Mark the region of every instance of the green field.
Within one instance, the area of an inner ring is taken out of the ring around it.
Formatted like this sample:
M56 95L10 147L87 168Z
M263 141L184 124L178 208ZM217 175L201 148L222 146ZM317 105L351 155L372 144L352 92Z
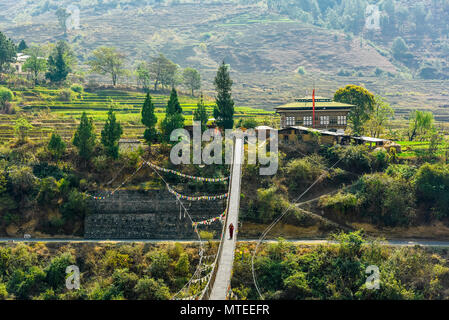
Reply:
M122 124L125 138L141 138L144 128L140 121L141 117L140 113L146 94L139 92L116 90L100 90L92 92L74 93L71 101L61 101L59 97L60 91L39 87L15 92L16 97L14 102L19 112L14 115L0 115L0 142L4 143L14 137L14 121L20 116L24 116L34 125L30 133L30 139L35 140L45 139L53 132L57 132L65 139L71 138L83 111L93 118L98 134L102 127L112 100L115 106L117 118ZM271 116L274 112L248 107L237 107L235 109L235 116L236 120L247 117L254 117L261 121L267 116ZM199 98L180 95L179 100L183 109L183 113L186 119L185 124L192 124L193 114ZM161 121L165 114L165 106L170 96L159 94L152 95L152 100L155 105L157 118ZM206 97L205 103L211 118L214 102L212 98Z
M402 151L399 155L400 158L405 159L413 158L421 156L426 153L429 149L430 143L429 141L397 141L395 142L401 145ZM435 153L435 156L445 156L446 152L448 151L448 147L443 144L439 144Z

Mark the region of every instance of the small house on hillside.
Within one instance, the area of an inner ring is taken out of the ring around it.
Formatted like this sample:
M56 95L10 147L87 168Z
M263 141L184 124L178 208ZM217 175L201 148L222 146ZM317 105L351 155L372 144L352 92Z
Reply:
M11 65L14 69L16 73L16 74L21 75L27 76L31 74L29 71L27 71L23 68L25 63L30 57L30 56L23 53L18 53L16 54L16 58L15 60ZM42 57L38 57L38 59L47 59L43 57Z
M272 132L277 130L269 126L262 125L254 128L255 131L258 136L260 132L265 135L266 138L270 138L272 136Z
M310 96L306 96L295 100L295 102L279 106L275 108L276 112L281 116L281 128L285 128L291 126L301 126L319 129L339 129L344 130L347 126L347 118L348 114L354 105L332 101L331 99L317 96L315 98L315 122L313 119L313 98Z
M278 130L278 136L280 141L284 143L294 143L299 141L308 142L316 141L319 136L320 143L329 145L338 144L344 145L350 143L350 136L345 134L342 132L338 132L326 130L322 130L310 128L302 126L289 126Z
M363 136L357 137L359 136L352 136L351 139L357 144L362 144L367 145L371 149L384 149L389 152L392 148L393 149L398 153L402 152L401 146L398 144L390 140L386 139L376 138Z
M136 150L142 145L140 140L136 139L130 139L123 138L118 141L119 146L119 150L122 151L134 151Z
M398 153L402 152L400 145L390 140L363 136L353 136L346 134L342 131L335 131L311 128L300 126L289 126L278 130L279 141L286 144L300 142L318 142L325 145L335 145L333 144L347 145L351 144L366 145L370 150L379 149L384 149L389 152L392 148Z
M184 129L188 131L191 136L193 135L193 126L194 128L193 124L191 125L184 125ZM208 123L206 125L207 129L216 129L217 127L215 123L215 122L208 121Z
M31 57L22 53L17 53L15 62L11 63L12 67L14 68L16 73L20 75L21 74L26 74L28 73L23 70L23 66L27 59Z

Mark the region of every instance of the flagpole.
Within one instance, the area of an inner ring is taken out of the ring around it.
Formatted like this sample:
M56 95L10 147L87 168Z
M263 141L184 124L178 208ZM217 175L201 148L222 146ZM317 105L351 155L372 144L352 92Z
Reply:
M315 128L315 90L314 88L312 94L313 110L313 128Z

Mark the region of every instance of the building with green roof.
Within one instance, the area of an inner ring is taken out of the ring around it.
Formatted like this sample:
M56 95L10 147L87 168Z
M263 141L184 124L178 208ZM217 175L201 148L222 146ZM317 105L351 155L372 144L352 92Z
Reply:
M315 124L313 121L313 99L310 95L305 97L294 100L296 101L294 102L282 105L275 108L276 112L281 116L281 128L285 128L291 126L296 126L313 127L319 129L332 129L336 130L340 129L344 130L347 126L347 115L354 106L350 104L335 102L328 98L317 96L315 98Z

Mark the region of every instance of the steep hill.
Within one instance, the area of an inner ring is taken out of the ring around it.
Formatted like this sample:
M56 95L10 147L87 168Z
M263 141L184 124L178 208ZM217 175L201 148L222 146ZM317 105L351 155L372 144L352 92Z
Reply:
M255 3L242 5L243 1L210 3L167 3L160 1L113 0L107 1L75 1L3 0L0 5L0 29L16 41L24 39L29 43L35 42L40 43L66 39L74 46L82 69L91 51L101 45L114 46L127 55L128 68L132 69L137 60L146 60L160 51L182 67L192 66L198 68L203 76L203 86L206 93L213 94L211 82L218 63L223 59L230 64L235 83L234 95L238 104L269 109L294 97L303 94L314 86L324 95L331 96L339 86L349 83L363 84L376 93L384 95L403 114L414 108L429 108L441 115L441 120L449 118L449 111L441 106L448 105L447 81L443 80L430 80L425 82L416 75L419 62L428 59L441 60L441 40L431 39L424 34L420 35L420 41L413 42L412 29L404 36L413 54L411 62L395 59L389 52L393 39L391 35L363 33L356 34L343 30L333 29L311 20L307 23L280 9L275 10L262 1L244 1ZM56 10L74 3L80 10L80 29L71 31L65 36L55 14ZM305 74L298 74L298 70L305 70ZM324 19L325 14L321 14L318 19Z

